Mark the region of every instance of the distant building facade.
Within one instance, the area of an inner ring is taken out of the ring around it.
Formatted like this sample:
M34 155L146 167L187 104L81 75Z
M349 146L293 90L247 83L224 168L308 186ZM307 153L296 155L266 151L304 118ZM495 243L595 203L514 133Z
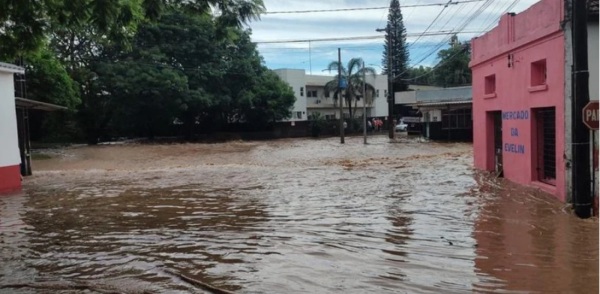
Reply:
M410 106L417 111L418 117L403 118L409 126L417 121L418 125L414 129L419 132L424 137L433 140L464 141L471 141L473 132L472 109L472 87L468 86L464 87L440 88L425 90L409 91L396 93L396 101Z
M565 1L555 0L541 0L522 13L504 15L496 27L482 36L472 40L472 56L470 66L473 73L473 91L474 163L476 168L501 173L508 179L516 183L537 187L563 201L570 201L569 155L571 120L570 104L572 52L570 34L563 26L565 19ZM590 99L598 100L597 84L598 78L598 20L590 23L588 41L590 48Z
M325 95L325 84L333 79L333 76L317 75L308 75L304 69L276 69L274 71L280 78L291 86L295 94L296 100L292 112L292 116L288 121L306 121L310 115L317 112L329 119L334 119L339 118L339 105L334 103L333 94ZM375 87L375 95L373 103L366 105L366 111L367 117L386 117L388 114L387 102L386 98L387 92L387 75L378 75L376 76L367 76L367 82ZM362 117L363 113L363 99L357 103L352 105L352 110L355 117ZM343 110L345 117L349 115L347 105L344 104Z

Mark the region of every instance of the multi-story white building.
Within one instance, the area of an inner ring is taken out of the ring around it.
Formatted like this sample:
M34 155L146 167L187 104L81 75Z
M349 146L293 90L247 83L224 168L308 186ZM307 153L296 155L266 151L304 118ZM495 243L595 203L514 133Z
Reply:
M333 79L333 76L306 74L305 70L301 69L278 69L274 71L281 79L289 84L293 89L296 99L292 112L292 116L288 121L302 121L307 120L309 115L318 112L323 116L327 118L339 118L339 106L334 104L333 93L325 97L325 84ZM387 92L387 75L378 75L376 76L366 76L367 82L375 87L375 99L371 105L367 104L366 107L367 117L385 117L388 115ZM354 117L362 117L363 113L363 99L352 106ZM344 115L348 116L348 107L344 104Z

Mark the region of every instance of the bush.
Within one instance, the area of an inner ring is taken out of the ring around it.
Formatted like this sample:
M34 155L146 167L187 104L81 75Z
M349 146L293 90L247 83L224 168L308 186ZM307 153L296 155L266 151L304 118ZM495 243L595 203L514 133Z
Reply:
M315 137L319 137L320 135L323 131L327 124L327 123L324 117L318 112L316 112L308 116L309 123L309 127L311 134L311 136Z

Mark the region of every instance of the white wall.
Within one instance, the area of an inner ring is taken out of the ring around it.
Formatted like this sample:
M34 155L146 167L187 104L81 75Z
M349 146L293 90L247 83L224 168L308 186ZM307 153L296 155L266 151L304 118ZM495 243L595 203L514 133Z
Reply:
M292 118L288 119L288 121L294 121L307 120L307 115L306 82L306 75L304 70L300 69L278 69L274 71L281 79L289 84L292 88L294 92L296 99L292 112ZM301 118L299 118L295 115L299 112L301 113ZM304 90L301 96L301 87Z
M18 145L18 138L14 91L13 73L8 73L0 71L0 167L19 165L21 163Z
M312 75L306 75L305 71L301 69L276 69L274 71L281 79L289 84L293 88L296 98L296 102L294 106L294 113L300 111L304 113L301 120L306 120L309 113L307 112L308 100L306 94L307 88L320 88L333 78L332 76ZM371 116L388 116L388 109L387 98L385 94L387 90L387 75L380 75L382 76L367 77L367 82L374 86L379 92L379 97L376 96L371 110L366 112ZM333 98L331 97L325 101L321 102L328 105L333 103ZM362 114L362 103L358 103L359 108L357 114L358 115ZM300 88L303 87L304 91L303 95L300 95ZM311 107L315 108L314 101L311 101ZM311 109L312 112L317 111L316 109ZM300 120L295 117L292 120ZM327 107L324 105L319 105L322 107ZM324 114L330 114L324 112L320 111Z
M416 91L404 91L402 92L396 92L395 95L395 104L409 104L416 103Z
M598 83L599 79L599 22L588 22L588 53L589 76L590 100L599 100L599 87Z
M373 104L373 108L371 112L371 116L381 117L383 116L388 117L388 108L387 97L384 95L387 91L387 75L379 75L375 77L367 77L367 81L375 87L379 92L379 96L374 98L376 99Z

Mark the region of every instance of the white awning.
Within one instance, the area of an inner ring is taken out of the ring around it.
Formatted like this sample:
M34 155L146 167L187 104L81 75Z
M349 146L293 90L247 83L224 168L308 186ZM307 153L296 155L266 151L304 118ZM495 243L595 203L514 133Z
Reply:
M16 107L30 109L32 109L48 111L67 110L68 108L66 107L53 104L22 98L16 97L15 99L15 103Z
M0 72L6 72L11 73L24 74L25 70L24 68L12 64L0 62Z

